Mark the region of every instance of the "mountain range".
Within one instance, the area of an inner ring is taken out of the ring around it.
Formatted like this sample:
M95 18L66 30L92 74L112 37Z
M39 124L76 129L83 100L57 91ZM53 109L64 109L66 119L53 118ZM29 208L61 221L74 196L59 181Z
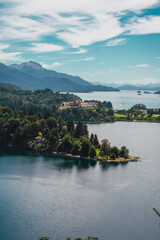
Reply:
M9 66L8 66L4 64L0 63L0 82L3 83L7 83L16 85L26 90L32 90L48 88L52 89L53 91L70 92L81 92L104 91L120 91L119 89L111 87L99 85L95 85L77 76L73 76L68 74L62 73L57 72L52 70L48 70L42 67L40 64L33 61L23 63L19 64L13 64Z
M143 90L154 91L160 90L160 83L156 83L140 84L125 84L111 83L107 83L108 88L109 86L120 89L121 90L141 90L139 91ZM96 81L96 82L93 83L95 84L100 84L100 82ZM102 85L106 86L106 83L101 83Z
M146 85L124 85L117 87L121 90L147 90L152 91L159 90L160 88L160 84L148 84Z

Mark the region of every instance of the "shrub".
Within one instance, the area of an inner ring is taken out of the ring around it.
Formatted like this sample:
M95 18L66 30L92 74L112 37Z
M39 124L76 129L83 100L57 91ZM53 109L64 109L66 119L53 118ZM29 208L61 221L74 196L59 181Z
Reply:
M81 142L77 140L77 142L76 140L73 144L72 153L74 155L79 155L80 152Z
M115 153L111 153L110 155L110 159L115 160L116 158L116 154Z
M122 146L120 151L120 155L121 157L125 157L125 155L128 159L129 154L129 150L125 147L127 146Z
M113 154L113 152L116 156L117 158L119 155L120 150L115 146L113 147L111 147L110 150L110 154Z

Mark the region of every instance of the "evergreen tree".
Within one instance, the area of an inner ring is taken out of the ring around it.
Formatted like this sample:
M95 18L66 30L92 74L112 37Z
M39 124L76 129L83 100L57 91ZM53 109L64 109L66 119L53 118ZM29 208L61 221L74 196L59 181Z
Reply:
M74 131L74 123L72 119L71 119L67 121L67 125L68 131L73 137Z
M48 119L51 115L49 111L50 110L47 110L44 115L44 119Z
M89 156L90 146L90 142L88 138L87 137L83 137L82 140L82 144L81 148L80 155L84 157L88 157Z
M79 155L80 153L81 142L77 140L73 143L72 154L75 155Z
M89 135L88 128L88 127L85 123L83 126L84 130L84 134L82 134L88 136Z
M94 146L95 137L93 133L92 133L90 137L90 141L92 145L93 144Z
M110 148L110 144L108 140L107 139L103 139L102 142L101 146L100 147L101 155L104 156L108 155L109 153Z
M129 150L125 147L127 146L122 146L120 152L120 156L123 157L128 158L129 156Z
M70 153L71 152L73 143L72 142L72 137L68 134L66 134L62 140L62 151L66 153Z
M110 150L110 154L113 154L113 152L116 156L117 158L119 156L120 150L115 146L113 147L111 147Z
M55 117L49 117L46 122L47 122L47 126L48 124L49 129L56 128L57 126L57 125Z
M90 156L91 158L95 158L96 156L96 151L94 146L92 146L90 150Z
M100 145L99 142L97 135L98 134L95 134L94 138L94 142L93 145L99 148Z
M83 123L79 120L76 127L75 132L75 136L76 138L80 138L81 136L85 135L84 132L84 128Z

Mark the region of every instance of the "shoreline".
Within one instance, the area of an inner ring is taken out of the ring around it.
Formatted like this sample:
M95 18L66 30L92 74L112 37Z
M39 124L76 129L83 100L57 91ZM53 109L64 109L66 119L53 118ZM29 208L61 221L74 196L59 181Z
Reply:
M83 157L79 155L75 155L59 152L61 153L53 152L52 153L53 155L67 158L76 159L81 159L94 161L99 162L114 163L114 162L117 163L132 162L138 162L140 159L140 157L138 157L130 156L130 157L126 159L121 157L117 158L114 160L110 159L110 160L103 158L99 158L97 157L93 158L87 157Z
M116 160L109 159L109 160L104 158L94 157L96 158L85 157L78 155L74 155L62 152L55 152L47 151L44 149L43 149L40 151L35 151L34 149L28 148L21 148L17 146L9 145L5 147L12 148L21 150L30 151L31 151L35 153L46 154L51 154L56 157L62 157L66 159L70 159L68 158L75 160L86 160L98 162L109 163L123 163L132 162L136 162L140 161L140 157L130 156L126 159L121 157L114 159ZM2 145L1 147L3 147Z
M96 124L109 123L124 122L140 122L145 123L143 122L148 123L160 123L160 121L154 121L150 120L152 121L146 120L131 120L133 121L125 120L116 120L114 121L94 121L96 122L82 121L86 124ZM77 123L76 120L75 123Z

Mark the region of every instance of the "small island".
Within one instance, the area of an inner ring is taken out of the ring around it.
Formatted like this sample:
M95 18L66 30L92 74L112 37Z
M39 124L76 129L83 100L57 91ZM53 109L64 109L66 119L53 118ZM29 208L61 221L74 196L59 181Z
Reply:
M74 123L72 119L65 121L60 117L56 118L54 114L47 112L43 114L39 112L33 112L30 108L19 111L13 111L10 107L6 106L0 106L0 146L9 146L31 150L38 152L51 152L56 155L65 157L74 158L81 158L93 160L97 161L112 162L118 162L135 161L139 160L135 157L129 157L129 150L123 145L120 150L115 146L111 146L110 142L106 139L102 140L100 144L97 135L92 133L89 137L88 129L86 124L79 120L77 124Z
M152 93L148 91L144 91L144 94L152 94Z
M157 91L153 94L160 94L160 91Z

